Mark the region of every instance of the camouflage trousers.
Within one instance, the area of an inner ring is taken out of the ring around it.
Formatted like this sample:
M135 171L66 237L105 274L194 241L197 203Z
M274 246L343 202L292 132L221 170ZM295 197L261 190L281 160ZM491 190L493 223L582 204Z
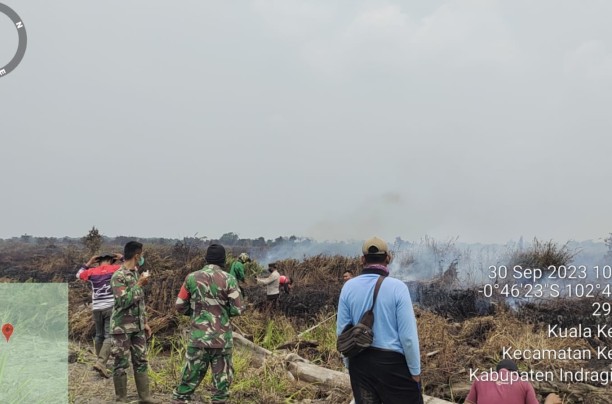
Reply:
M214 392L213 391L212 402L223 402L229 398L229 389L233 380L232 349L223 349L201 348L189 346L186 353L185 364L183 369L181 382L175 389L172 397L176 400L181 400L185 401L190 400L194 392L205 376L209 366L211 367Z
M146 357L147 349L145 333L144 331L134 333L118 334L112 334L112 346L111 353L115 359L113 371L113 375L118 376L124 375L129 367L129 362L128 358L130 354L133 367L135 372L142 373L146 373L148 369L148 362Z

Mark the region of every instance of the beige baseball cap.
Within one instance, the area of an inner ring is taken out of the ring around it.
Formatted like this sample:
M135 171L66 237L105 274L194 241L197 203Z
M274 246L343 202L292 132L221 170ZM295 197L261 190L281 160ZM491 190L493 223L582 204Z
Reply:
M388 255L389 251L388 246L386 242L380 238L375 236L365 241L362 248L363 255Z

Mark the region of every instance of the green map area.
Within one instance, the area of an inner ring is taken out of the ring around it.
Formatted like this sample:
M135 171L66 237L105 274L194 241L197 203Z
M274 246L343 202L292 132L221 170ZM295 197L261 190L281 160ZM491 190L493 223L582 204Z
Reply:
M0 327L8 322L14 327L8 343L4 335L0 334L0 403L5 404L34 403L68 403L68 284L50 283L43 284L29 283L0 283Z

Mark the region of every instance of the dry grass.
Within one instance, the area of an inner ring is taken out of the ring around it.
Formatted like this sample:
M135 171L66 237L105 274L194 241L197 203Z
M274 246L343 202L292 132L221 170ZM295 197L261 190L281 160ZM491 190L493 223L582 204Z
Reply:
M335 256L318 255L311 257L307 257L300 261L293 259L283 260L278 262L278 268L279 272L292 278L297 285L312 284L316 284L320 285L328 283L340 284L343 272L349 269L356 275L361 272L361 265L358 258Z
M567 243L561 246L551 240L544 242L539 241L536 237L533 242L530 248L525 251L515 251L512 255L510 261L510 267L517 266L524 268L537 268L545 270L550 266L558 267L569 264L578 252L570 250Z

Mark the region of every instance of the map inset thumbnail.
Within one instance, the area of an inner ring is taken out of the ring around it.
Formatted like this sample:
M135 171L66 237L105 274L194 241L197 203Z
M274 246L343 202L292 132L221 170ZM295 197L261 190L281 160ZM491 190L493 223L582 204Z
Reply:
M0 403L7 404L32 403L55 403L59 404L68 403L68 285L59 283L0 283L0 326L7 323L14 326L9 342L0 334Z

